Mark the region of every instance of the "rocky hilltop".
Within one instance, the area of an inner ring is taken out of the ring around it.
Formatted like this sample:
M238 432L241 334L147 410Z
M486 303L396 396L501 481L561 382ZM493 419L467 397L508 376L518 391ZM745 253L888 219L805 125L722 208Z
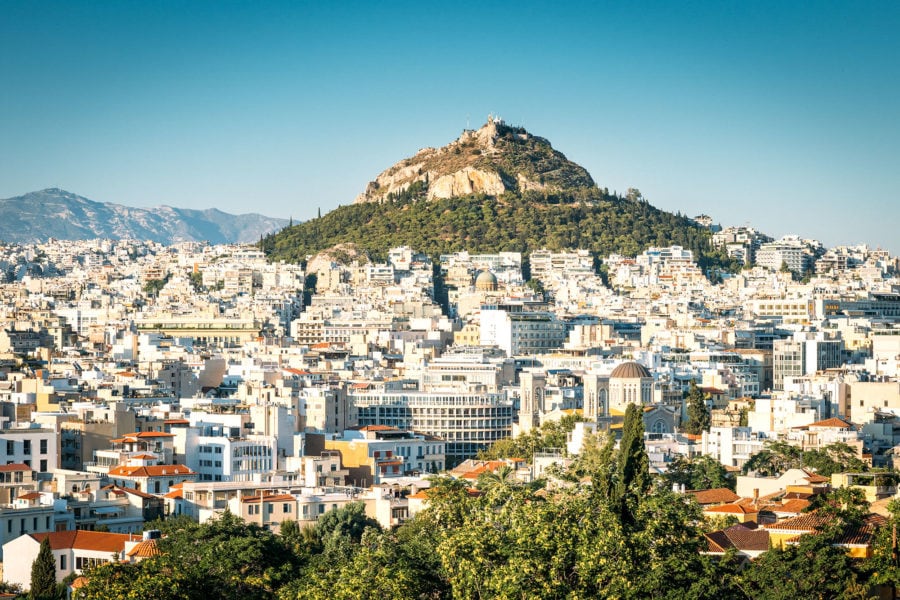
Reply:
M358 203L389 201L411 191L418 195L423 194L429 200L451 198L479 194L498 196L506 192L519 192L534 191L544 193L557 194L581 188L594 188L594 181L584 168L570 161L560 152L552 148L548 140L531 134L523 128L506 125L500 118L489 117L487 123L477 130L465 130L458 139L440 148L424 148L411 157L403 160L378 175L354 201Z
M381 173L354 202L265 237L259 245L271 259L316 263L323 257L330 261L338 255L351 260L359 255L383 261L389 248L406 245L437 259L442 254L464 250L479 253L505 251L528 253L536 249L586 248L600 258L614 252L632 257L651 245L664 246L675 244L691 249L704 262L709 231L687 218L655 208L635 190L623 196L596 185L586 170L552 148L549 141L493 118L478 130L464 132L457 140L439 149L426 148ZM316 256L327 248L327 255Z
M72 240L99 238L121 239L126 238L149 240L167 244L185 241L206 241L214 243L256 242L260 237L288 225L287 220L272 218L257 214L232 215L215 209L193 210L163 206L147 209L130 207L112 203L102 203L56 188L51 188L0 201L0 240L7 242L24 243L45 241L49 238Z

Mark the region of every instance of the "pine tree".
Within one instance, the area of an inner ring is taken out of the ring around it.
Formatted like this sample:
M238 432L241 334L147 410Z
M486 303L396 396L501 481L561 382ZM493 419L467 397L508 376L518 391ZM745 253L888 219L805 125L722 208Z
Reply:
M55 559L52 552L48 535L42 540L38 554L31 567L30 596L31 600L48 600L55 599L57 595L57 589Z
M691 381L690 388L686 397L688 420L684 428L684 432L694 435L699 435L704 431L708 431L711 423L711 419L710 412L707 406L705 395L697 385L695 381Z

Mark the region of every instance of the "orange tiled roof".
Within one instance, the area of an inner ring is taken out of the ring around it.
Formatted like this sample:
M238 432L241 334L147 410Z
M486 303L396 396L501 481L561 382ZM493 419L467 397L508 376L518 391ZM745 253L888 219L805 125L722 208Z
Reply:
M692 490L685 492L694 497L698 503L702 505L719 504L734 502L740 499L738 495L726 488L713 488L715 489L697 490Z
M794 429L823 428L828 428L847 429L852 428L852 423L838 417L833 417L828 419L801 426L794 427Z
M126 542L134 540L135 536L128 534L112 533L83 530L74 530L56 532L27 534L40 543L44 538L49 537L51 549L55 550L72 548L76 549L106 552L119 552L123 550Z
M30 493L25 493L18 496L18 499L31 500L35 500L40 498L41 494L37 492L28 492Z
M785 501L781 506L775 506L771 507L771 511L778 513L794 513L799 514L809 507L811 503L810 501L803 499L793 499Z
M127 552L127 556L135 558L147 558L160 555L161 553L155 539L150 539L148 540L143 540Z
M727 503L729 504L724 504L706 507L703 510L704 513L716 513L740 515L754 514L758 512L758 509L753 506L735 503Z
M776 530L798 532L810 532L815 531L820 528L828 522L828 517L817 513L813 512L811 513L804 513L795 517L792 517L776 523L764 526L770 530Z
M870 545L878 529L887 523L887 519L883 516L874 514L869 514L861 525L856 527L848 528L837 542L842 545Z
M739 550L762 552L769 550L769 531L755 528L746 524L738 524L726 529L706 534L708 544L710 552L724 552L729 548L735 548Z
M296 369L294 368L283 368L283 371L294 375L302 376L306 375L310 375L312 373L309 371Z
M184 465L160 465L138 466L127 466L121 465L110 469L109 475L113 476L134 477L159 477L171 475L190 475L195 474L192 470Z
M0 465L0 472L11 472L26 471L30 471L33 469L31 467L22 463L11 463L4 465Z

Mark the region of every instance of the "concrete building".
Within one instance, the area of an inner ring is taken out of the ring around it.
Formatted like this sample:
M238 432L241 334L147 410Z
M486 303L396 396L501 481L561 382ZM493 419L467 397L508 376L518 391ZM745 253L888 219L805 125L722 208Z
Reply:
M507 304L503 305L484 305L481 310L481 346L497 346L504 350L510 358L515 356L547 353L562 346L566 339L567 332L565 323L559 320L552 313L528 310L521 304Z
M495 441L508 437L512 434L513 404L504 394L405 391L397 392L360 391L351 394L351 402L356 409L360 426L384 425L434 436L446 441L445 453L448 465L454 465L488 447Z

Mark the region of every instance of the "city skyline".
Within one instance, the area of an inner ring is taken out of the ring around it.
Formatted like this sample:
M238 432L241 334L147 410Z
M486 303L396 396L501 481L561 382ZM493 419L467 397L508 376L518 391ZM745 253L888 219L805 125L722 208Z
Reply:
M900 209L892 196L899 183L900 43L893 34L900 22L900 7L893 3L792 5L696 3L676 6L647 2L629 6L577 3L556 7L533 3L421 7L414 3L321 5L308 3L73 4L49 2L6 4L0 10L0 75L5 83L0 99L0 198L57 186L98 201L144 207L166 205L305 220L350 202L380 171L425 146L443 146L493 112L543 138L589 171L599 186L622 192L636 186L655 207L692 216L704 212L724 226L748 224L777 237L790 232L819 239L827 245L865 243L900 253L892 225L900 220Z

